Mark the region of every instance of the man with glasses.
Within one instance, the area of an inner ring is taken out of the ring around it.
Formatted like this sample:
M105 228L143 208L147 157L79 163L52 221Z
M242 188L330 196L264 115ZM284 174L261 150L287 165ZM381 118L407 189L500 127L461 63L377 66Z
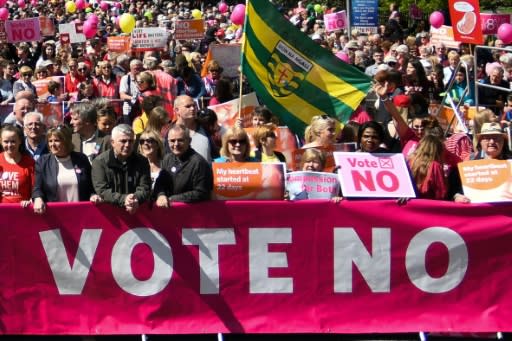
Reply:
M176 124L185 126L190 132L192 148L210 163L212 162L210 140L207 133L198 122L197 117L197 106L192 97L185 95L181 95L176 98L174 105L174 111L176 122Z
M132 129L129 125L123 124L115 126L112 132L111 149L104 152L92 161L92 180L94 189L104 202L110 203L123 208L130 214L135 213L141 204L150 198L151 184L150 166L148 160L143 156L134 152L135 137Z
M188 203L202 201L210 199L211 192L213 188L213 178L212 171L208 162L191 147L191 143L190 130L183 125L179 124L175 124L170 128L167 139L171 152L165 156L162 165L162 171L155 185L155 192L157 195L157 199L156 203L158 207L169 207L172 202L186 202Z
M378 47L373 51L373 56L374 64L371 65L366 68L365 72L367 75L372 77L377 73L379 65L383 64L384 60L384 51L379 47Z
M27 151L32 157L36 161L41 156L49 152L46 141L46 128L44 124L44 118L42 113L36 112L29 112L23 117L24 124L25 146Z

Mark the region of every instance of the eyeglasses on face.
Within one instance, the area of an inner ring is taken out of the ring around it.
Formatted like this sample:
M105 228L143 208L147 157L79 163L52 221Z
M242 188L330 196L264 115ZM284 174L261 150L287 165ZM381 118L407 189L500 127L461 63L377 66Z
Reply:
M152 144L156 143L156 140L153 138L141 138L139 140L141 145L142 144Z
M228 143L233 146L238 145L236 144L243 145L244 145L248 142L244 139L232 139L228 140Z
M81 72L85 72L88 70L85 68L78 68L77 71Z

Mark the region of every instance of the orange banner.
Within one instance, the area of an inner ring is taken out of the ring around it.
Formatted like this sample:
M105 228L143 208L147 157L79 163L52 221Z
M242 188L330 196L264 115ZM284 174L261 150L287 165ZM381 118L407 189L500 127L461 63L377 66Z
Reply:
M247 163L228 162L224 163L212 163L214 178L214 198L217 200L283 200L284 196L285 184L284 175L285 173L284 164L278 163Z
M175 26L175 39L181 40L194 39L200 39L204 37L204 20L177 20Z
M115 52L119 52L121 53L129 51L130 47L130 37L128 36L109 36L107 39L107 46L109 51Z

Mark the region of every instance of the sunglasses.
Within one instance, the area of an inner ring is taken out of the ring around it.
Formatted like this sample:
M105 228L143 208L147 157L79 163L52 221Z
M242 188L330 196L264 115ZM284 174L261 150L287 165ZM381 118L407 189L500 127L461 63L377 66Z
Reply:
M141 145L142 144L146 144L144 143L152 144L156 143L156 140L154 138L150 138L144 139L146 138L140 138L139 140Z
M23 73L22 76L24 77L28 77L26 76L30 77L34 75L31 73Z
M140 80L136 80L137 85L138 84L142 84L147 82L146 81Z
M88 70L85 68L78 68L77 71L81 72L85 72Z
M228 140L228 143L233 146L238 145L236 144L243 145L244 145L248 142L244 139L245 140L235 139L232 139Z
M113 67L109 66L103 66L102 69L110 69Z

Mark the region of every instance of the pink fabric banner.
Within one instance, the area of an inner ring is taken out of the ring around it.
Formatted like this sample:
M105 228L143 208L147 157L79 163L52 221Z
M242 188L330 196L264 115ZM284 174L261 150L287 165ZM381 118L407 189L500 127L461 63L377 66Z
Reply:
M512 331L512 278L508 269L512 261L512 222L510 205L467 205L414 199L402 208L393 201L377 201L343 201L339 204L323 201L279 202L211 202L193 205L175 204L169 209L143 208L135 215L128 215L121 209L107 205L77 204L50 204L46 214L40 217L16 205L1 205L0 216L2 237L0 241L0 332L6 334L109 334L194 333L378 333L419 331L460 332Z

